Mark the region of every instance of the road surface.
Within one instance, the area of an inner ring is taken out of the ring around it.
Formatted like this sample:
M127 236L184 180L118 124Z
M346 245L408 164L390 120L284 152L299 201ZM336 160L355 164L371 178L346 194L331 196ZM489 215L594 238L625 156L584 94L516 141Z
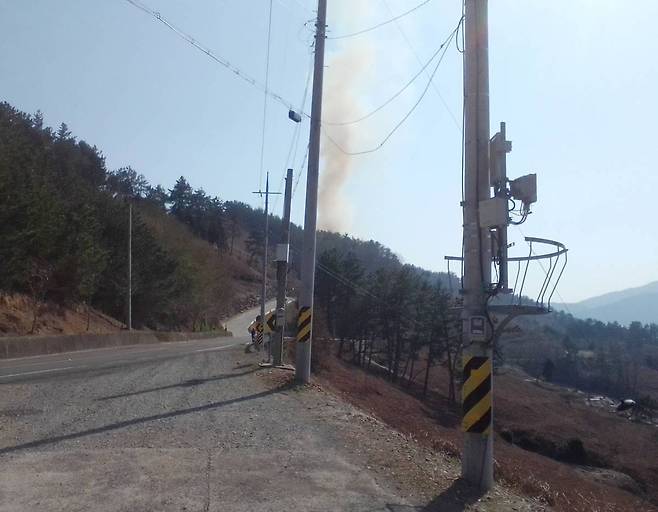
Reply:
M271 382L272 371L258 368L259 355L243 353L248 336L106 349L1 361L0 366L0 511L34 511L117 510L136 511L171 510L225 511L296 510L387 510L385 504L402 499L380 485L351 460L340 431L348 408L332 397ZM229 330L246 334L246 326L254 317L253 311L229 321ZM342 419L333 425L319 406L336 408Z
M224 512L297 511L409 512L430 510L453 511L471 510L457 495L462 491L454 485L437 497L410 492L408 487L400 486L399 475L414 475L421 469L433 479L458 472L457 463L420 449L416 443L315 385L301 388L289 385L290 372L259 368L260 354L243 352L248 336L229 338L106 349L1 361L0 366L0 512L147 511L220 511ZM243 333L256 312L250 312L228 322L234 333ZM505 507L485 510L510 510L507 500ZM407 464L402 471L395 461Z
M0 359L0 384L25 380L32 380L42 377L50 377L63 373L68 374L91 371L148 362L159 361L202 353L225 350L234 347L243 346L251 340L247 334L247 328L258 313L257 308L243 312L227 321L226 328L235 335L228 338L224 337L191 341L173 342L117 347L12 359ZM266 307L271 308L275 302L271 301Z

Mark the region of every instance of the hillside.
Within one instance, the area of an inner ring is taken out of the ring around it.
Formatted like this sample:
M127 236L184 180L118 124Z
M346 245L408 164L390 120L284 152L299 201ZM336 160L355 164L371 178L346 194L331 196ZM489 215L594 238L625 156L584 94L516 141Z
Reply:
M590 298L577 303L562 305L556 305L556 309L567 311L579 318L590 318L605 322L617 322L626 326L635 320L644 323L658 323L658 280L643 286L613 292Z
M553 510L565 512L607 510L630 512L658 510L657 451L655 427L615 413L613 408L598 408L581 393L535 380L516 370L506 368L496 377L494 391L496 469L498 479L547 504ZM318 378L349 400L420 443L458 458L462 441L459 405L449 399L449 374L444 367L433 367L429 375L428 393L423 393L422 375L412 381L390 382L385 373L366 363L360 368L355 366L352 351L346 349L342 358L330 357Z
M44 126L39 114L27 115L4 103L0 105L0 191L5 199L0 205L0 291L9 299L0 302L0 330L5 334L95 331L122 329L127 309L129 231L132 235L132 319L135 328L171 330L213 330L228 316L258 302L260 269L264 249L263 210L208 194L182 176L169 188L152 184L131 167L107 170L101 150L75 138L63 124L56 132ZM628 326L579 319L559 311L541 318L521 319L511 325L496 348L496 367L508 371L496 389L500 410L501 475L510 480L520 466L526 475L516 481L521 489L568 508L571 499L585 511L585 504L565 482L579 473L565 463L581 466L578 471L597 466L596 477L615 479L609 491L585 475L588 500L595 500L599 492L617 504L646 498L658 503L653 454L644 457L641 446L655 438L655 426L632 427L607 411L589 412L576 391L563 389L567 386L619 399L631 396L638 402L638 425L658 411L658 325L631 321ZM327 379L350 393L401 428L420 414L414 435L424 435L448 449L459 442L455 404L460 383L461 325L455 306L455 277L411 266L379 242L322 231L318 235L314 322L314 337L330 341L313 345L313 370L329 370ZM583 302L592 311L633 309L635 316L643 312L637 304L658 293L658 283L640 289L618 292ZM289 293L294 296L299 283L302 228L292 224ZM341 361L350 355L358 367L385 369L386 385L374 384L360 395L357 379L370 382L371 375ZM280 217L270 215L271 255L282 225ZM628 454L612 442L627 437L634 439ZM410 390L418 402L406 404L398 393ZM554 493L541 487L546 481L557 487ZM599 439L591 439L591 424L596 426ZM273 282L275 265L269 262L269 279ZM402 418L400 411L416 407ZM552 384L537 385L539 378Z
M27 115L2 102L0 106L0 219L2 226L0 233L0 289L5 295L21 294L32 304L47 304L50 311L59 310L62 316L87 307L124 323L127 316L128 280L128 241L131 232L132 278L132 323L135 328L175 330L203 330L217 328L226 316L256 301L259 276L256 261L246 261L242 255L227 250L226 209L220 198L208 196L202 189L193 189L182 176L168 192L161 185L151 186L144 177L129 167L110 171L100 150L73 135L63 123L57 131L44 126L41 114ZM37 323L52 319L52 325L42 325L40 330L67 328L53 317L43 316ZM24 332L20 322L7 321L4 326L8 334ZM239 225L235 227L239 235L244 229ZM8 305L3 314L12 315Z
M22 294L30 304L49 304L47 309L60 311L60 317L88 309L126 323L128 304L128 237L132 232L132 323L135 328L174 330L204 330L217 328L228 315L255 304L259 296L264 239L262 210L207 194L202 188L194 188L183 175L169 188L152 184L130 166L108 171L102 151L72 134L64 122L56 131L43 125L42 114L26 114L5 103L0 104L0 221L4 229L0 230L0 291L6 294ZM376 272L394 273L404 271L424 282L447 283L447 276L404 264L391 250L375 241L366 241L330 232L318 232L318 258L323 261L331 251L349 256L359 267L359 278L369 283ZM296 289L299 278L303 229L292 224L289 288ZM50 328L67 332L66 323L46 315L38 315L39 331L47 332ZM281 228L281 218L271 214L269 226L270 254L274 252ZM4 325L6 334L22 334L26 328L8 320ZM317 272L336 280L335 268L319 263ZM270 283L274 282L275 269L272 261L268 267Z
M124 328L124 324L92 308L87 308L81 305L67 307L54 303L43 302L36 304L26 295L18 294L0 296L0 336L41 334L79 334L83 333L104 334L118 331Z

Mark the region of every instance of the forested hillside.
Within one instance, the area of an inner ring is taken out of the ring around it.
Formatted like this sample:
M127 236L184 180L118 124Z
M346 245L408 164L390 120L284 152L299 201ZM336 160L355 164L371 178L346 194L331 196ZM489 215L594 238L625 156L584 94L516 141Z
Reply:
M58 306L90 306L123 322L127 313L129 208L132 204L132 317L134 327L158 329L208 329L218 327L222 318L257 299L264 240L263 211L238 202L212 197L181 176L170 188L153 184L131 167L108 171L100 149L72 135L64 123L56 131L44 125L42 114L28 115L5 103L0 104L0 223L0 288L4 294L21 293L34 304L36 318L40 304L52 303ZM333 233L318 232L319 292L326 296L326 279L338 286L350 280L350 290L381 286L382 278L412 276L407 288L420 281L434 284L447 282L447 277L404 264L384 245ZM291 228L290 288L294 290L299 276L303 229L293 224ZM281 218L270 215L270 243L274 248L280 232ZM330 254L349 254L351 270Z
M60 304L87 304L118 319L125 319L127 303L129 202L133 203L132 242L132 285L133 324L137 327L177 329L215 328L222 317L234 309L238 284L235 277L248 281L256 278L254 272L245 262L226 254L225 209L221 199L207 196L202 190L195 190L181 177L169 192L160 186L152 186L130 167L108 172L102 154L96 147L74 137L63 123L57 131L44 126L41 114L27 115L4 103L0 107L0 219L0 288L6 293L24 293L38 303L48 301Z
M182 176L170 188L151 184L131 167L108 171L102 153L94 146L75 138L63 123L57 131L44 126L41 114L27 115L5 103L0 105L0 260L0 288L5 294L22 293L36 304L44 301L77 307L87 305L123 322L126 316L129 203L133 207L132 270L133 326L157 329L210 329L218 327L224 317L258 299L264 235L262 210L209 195ZM455 276L427 271L402 262L392 251L374 240L365 241L329 232L318 232L316 290L316 332L343 340L359 339L386 364L394 380L411 374L421 361L453 367L459 354L458 325L453 307L458 287ZM561 382L616 394L627 393L655 394L637 384L658 368L658 326L633 323L626 328L618 324L579 320L561 312L532 320L522 320L513 325L497 351L500 360ZM292 224L289 294L295 297L299 279L303 229ZM272 251L280 233L281 219L273 214L269 222Z

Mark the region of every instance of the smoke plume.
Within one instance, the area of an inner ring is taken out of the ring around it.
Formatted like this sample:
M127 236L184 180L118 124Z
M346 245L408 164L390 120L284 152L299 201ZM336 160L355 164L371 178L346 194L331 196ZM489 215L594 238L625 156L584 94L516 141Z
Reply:
M357 119L363 114L364 109L360 101L360 89L373 68L374 54L372 46L367 38L345 40L345 44L332 48L333 53L329 54L326 63L323 93L323 122L342 122ZM319 215L318 224L320 229L343 232L350 228L353 210L345 194L345 189L351 177L357 169L361 159L346 155L333 143L323 135L321 147L321 163L319 197ZM323 125L323 132L330 135L340 148L349 151L362 144L369 137L364 137L363 129L367 127L364 123L341 126ZM361 24L368 19L371 9L369 2L354 2L350 1L336 7L334 19L343 30L348 29L354 23Z
M327 126L323 128L337 144L332 143L327 137L323 137L321 149L322 167L319 194L319 229L343 232L350 228L352 209L345 196L345 187L356 168L358 160L346 154L337 147L347 150L352 149L357 133L358 125L348 125L344 126ZM323 119L337 122L358 118L362 111L357 97L356 86L360 79L359 74L368 66L369 49L364 45L355 45L344 51L334 55L329 59L323 97Z

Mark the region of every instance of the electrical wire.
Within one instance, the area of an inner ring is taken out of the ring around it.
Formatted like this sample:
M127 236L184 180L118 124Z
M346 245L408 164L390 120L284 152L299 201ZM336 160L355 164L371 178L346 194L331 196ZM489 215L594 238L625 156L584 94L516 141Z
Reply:
M259 183L258 181L259 190L262 190L262 183L264 163L265 138L266 134L266 127L267 111L268 97L269 75L270 61L271 39L272 16L273 6L273 1L271 0L269 2L267 41L265 81L264 100L263 106L262 129L259 176Z
M294 198L297 189L302 175L303 175L305 168L306 161L308 157L309 153L309 145L307 145L305 153L301 164L299 167L299 171L297 175L297 178L295 182L292 194L292 198Z
M185 41L217 63L229 70L239 78L262 92L289 110L294 109L293 104L282 96L269 89L263 84L226 59L200 43L193 37L177 27L170 22L159 12L152 9L139 0L125 0L129 4L151 16L171 30L178 36ZM307 117L311 116L305 112L300 112Z
M432 0L424 0L424 1L412 8L388 20L375 25L368 28L351 33L341 35L337 36L332 36L326 38L328 39L335 40L348 38L360 35L377 29L381 27L396 21L414 12L429 3Z
M456 48L458 52L463 54L465 51L465 34L464 27L463 24L460 32L461 34L461 47L459 44L459 33L458 36L455 40ZM462 16L464 19L465 15L465 1L463 1L462 4Z
M331 270L327 267L316 260L316 266L321 270L331 277L332 277L337 281L342 284L349 287L358 292L373 298L382 303L384 302L383 300L371 292L355 283L347 278Z
M295 128L285 163L284 170L280 182L280 188L282 188L285 180L287 169L293 165L298 153L298 148L301 132L302 123L295 123ZM308 96L308 92L313 69L313 59L311 58L308 69L305 87L300 105L299 110L304 110ZM276 196L273 207L274 210L278 204L278 200L280 196Z
M438 96L442 104L454 122L457 129L461 132L463 128L459 123L456 117L450 108L448 104L435 82L432 82L432 87ZM412 44L406 33L399 22L395 20L396 27L412 53L416 59L418 63L422 65L422 62L418 53ZM386 8L392 14L390 7L387 0L383 0ZM429 73L425 72L425 73L429 80Z
M422 67L404 86L379 106L365 115L353 120L340 122L322 121L322 125L333 126L344 126L358 123L371 117L388 105L398 97L416 81L448 43L452 37L452 33L437 49L432 55L428 61L423 64L421 63ZM431 82L431 76L430 78L430 84Z
M353 281L324 265L316 258L316 267L323 271L324 273L333 278L340 283L351 288L356 291L375 299L381 303L385 303L382 299L365 288L359 285ZM291 247L290 251L299 256L301 252Z
M357 156L372 153L382 148L392 136L406 121L416 109L422 101L430 87L431 82L436 74L446 54L446 52L449 46L445 45L434 69L426 85L419 98L407 113L403 117L384 138L379 144L374 147L367 150L355 151L349 151L344 148L325 130L323 130L323 133L332 144L340 151L344 154L350 156ZM450 36L450 40L455 35L458 28L462 21L460 20L458 26L454 29ZM324 128L324 124L321 125Z

